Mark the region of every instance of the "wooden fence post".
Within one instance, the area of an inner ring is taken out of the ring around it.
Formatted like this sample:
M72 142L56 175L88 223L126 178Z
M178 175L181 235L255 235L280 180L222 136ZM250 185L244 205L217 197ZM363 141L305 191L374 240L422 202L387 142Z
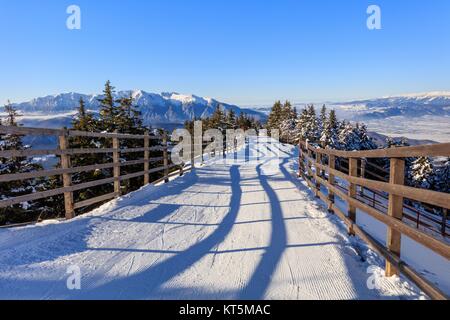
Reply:
M319 198L319 194L321 186L321 185L316 178L315 188L316 186L315 195L318 199ZM316 152L316 164L320 164L322 163L322 154L318 152ZM316 165L316 176L321 176L321 169Z
M310 149L308 149L307 152L308 156L307 161L307 171L308 177L310 180L313 174L312 173L312 165L311 161L312 157L312 153Z
M149 162L150 154L149 150L150 144L149 133L147 130L144 135L144 149L145 147L144 156L144 173L145 171L144 178L144 185L148 185L150 183L149 168Z
M364 178L365 178L366 166L366 162L367 160L363 158L361 160L361 177Z
M298 177L303 177L303 153L301 141L300 141L298 146L299 150L299 159L298 157L299 164L298 169L299 169L298 173Z
M447 208L443 208L442 224L441 231L443 236L445 237L446 233L446 226L448 214L448 210Z
M199 138L200 143L201 155L201 163L203 166L204 162L204 150L205 152L203 140L200 140Z
M357 177L358 165L358 159L354 158L350 158L349 161L349 175L355 177ZM348 216L350 220L354 223L356 223L356 208L349 203L348 206ZM349 183L348 195L352 198L356 198L357 191L357 187L354 183ZM354 236L354 232L352 227L350 225L349 230L349 234Z
M328 190L328 198L330 201L330 205L328 209L331 213L332 212L331 207L331 203L332 205L335 201L335 197L334 193L330 190ZM335 169L335 156L333 155L329 155L328 158L328 167L331 169ZM329 171L328 178L328 182L332 185L336 184L335 183L335 179L334 175L330 172Z
M195 140L193 136L191 139L191 166L193 170L195 167L195 144L194 146Z
M403 185L405 177L405 163L404 159L395 158L391 158L390 163L390 179L389 183L396 185ZM390 252L394 254L398 257L400 257L401 241L401 233L397 231L390 227L388 227L387 232L387 247ZM391 194L389 194L388 215L402 221L403 213L403 197ZM390 263L386 261L386 276L390 277L394 275L398 275L399 271Z
M64 195L65 211L65 215L66 219L71 219L75 217L74 203L73 192L65 192ZM59 136L59 144L60 150L65 150L69 149L68 134L66 130L63 135ZM67 169L71 168L71 162L70 155L66 154L61 154L61 169ZM62 175L63 181L63 187L68 187L72 186L72 175L67 173Z
M115 150L113 153L113 162L114 166L113 171L113 175L115 179L114 184L114 192L116 193L116 197L119 197L121 194L120 170L120 145L119 140L117 136L112 137L112 146ZM114 134L117 134L119 130L115 130Z
M167 134L168 133L164 132L163 137L163 160L164 170L164 174L165 180L164 178L165 183L168 183L169 181L169 170L168 163L169 165L168 156L168 143Z
M362 158L361 158L360 163L361 161L361 178L365 178L366 164L366 159ZM363 196L364 196L364 187L361 187L360 190L360 195Z

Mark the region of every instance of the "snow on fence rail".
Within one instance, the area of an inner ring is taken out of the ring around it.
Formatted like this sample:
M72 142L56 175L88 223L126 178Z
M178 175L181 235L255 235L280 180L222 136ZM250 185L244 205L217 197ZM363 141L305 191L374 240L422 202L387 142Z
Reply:
M403 217L404 198L421 202L440 207L446 210L450 209L450 194L404 186L405 170L405 158L410 157L433 156L450 156L450 143L378 150L348 152L329 149L324 149L312 146L302 140L299 145L299 174L308 184L318 197L326 203L330 212L336 213L347 225L350 234L359 236L386 259L386 276L392 276L401 272L415 283L426 293L431 297L437 299L447 299L446 295L405 263L401 258L401 238L402 234L421 244L447 259L450 259L450 245L445 241L434 237L402 221ZM358 177L358 164L364 158L390 158L390 177L389 182L379 181ZM356 208L387 225L387 232L386 247L356 224ZM366 203L357 197L357 186L373 191L383 191L389 193L387 210L387 214ZM336 157L347 158L349 163L348 174L336 169ZM344 213L335 203L335 195L348 203L348 212ZM348 184L348 189L344 191L336 185L336 177L345 180ZM326 187L328 195L321 191L321 186Z

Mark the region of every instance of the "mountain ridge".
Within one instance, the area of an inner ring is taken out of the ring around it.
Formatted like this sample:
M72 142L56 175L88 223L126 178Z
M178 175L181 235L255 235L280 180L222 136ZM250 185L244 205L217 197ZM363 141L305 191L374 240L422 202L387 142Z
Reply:
M210 116L219 105L226 111L232 110L238 115L243 112L260 120L264 120L266 116L262 113L254 110L242 108L236 105L229 104L207 97L202 97L192 94L187 95L174 92L163 92L160 94L147 92L143 90L123 90L115 93L113 98L117 99L123 97L132 96L134 100L134 105L138 106L143 118L145 124L170 123L172 124L179 123L196 118L204 118ZM99 111L100 107L99 99L104 96L101 94L84 94L72 92L58 94L35 98L29 101L20 103L14 103L13 106L20 112L25 115L48 115L69 114L76 111L80 98L84 99L87 109L95 113Z
M436 91L430 92L390 96L379 98L358 100L336 103L332 103L333 107L347 114L354 120L364 120L381 119L391 117L400 116L414 118L412 117L433 116L450 116L450 91Z

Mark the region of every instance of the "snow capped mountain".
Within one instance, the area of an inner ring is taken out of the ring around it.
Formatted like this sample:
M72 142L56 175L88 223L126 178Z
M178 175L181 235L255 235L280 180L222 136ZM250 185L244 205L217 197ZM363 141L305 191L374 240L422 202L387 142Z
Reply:
M264 114L254 110L242 109L238 106L222 103L214 99L208 98L204 98L194 95L183 95L175 92L169 93L165 92L160 94L150 93L140 90L120 91L116 93L115 98L127 97L131 95L134 99L134 104L138 107L142 114L144 123L153 125L158 124L180 124L195 117L200 118L210 116L219 105L226 111L232 110L239 114L243 112L261 120L265 118ZM50 118L54 117L70 118L74 115L81 97L86 103L86 108L95 113L99 111L100 105L98 101L102 96L100 95L88 95L71 92L37 98L28 102L13 104L24 116L22 120L26 121L29 117L39 121L44 116L46 123L51 122Z
M334 105L338 110L351 114L351 118L356 120L375 119L381 119L396 116L412 117L431 116L450 116L450 92L428 92L430 93L409 94L379 98L375 99L361 100L339 103Z

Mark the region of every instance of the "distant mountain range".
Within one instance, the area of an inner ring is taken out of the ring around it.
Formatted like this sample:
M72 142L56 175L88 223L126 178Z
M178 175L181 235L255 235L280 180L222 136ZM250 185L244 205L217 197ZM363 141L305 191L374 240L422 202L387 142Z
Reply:
M409 94L396 96L345 102L331 102L325 103L331 109L336 109L339 119L365 122L370 130L378 133L395 137L405 136L421 142L427 140L446 142L450 140L450 92L431 92L419 94ZM121 91L116 94L117 98L131 95L135 99L134 103L139 107L145 124L164 128L171 130L182 125L185 120L210 116L219 105L226 110L233 110L238 114L244 112L263 121L267 119L271 106L259 106L243 108L235 105L223 103L211 98L204 98L194 95L184 95L176 93L150 93L140 90ZM102 95L88 95L76 93L63 93L34 99L28 102L14 104L21 114L20 121L23 125L30 127L58 128L69 127L75 114L80 98L84 99L89 110L97 114L100 106L98 100ZM43 137L33 141L33 145L49 145ZM299 112L305 104L298 102L296 106ZM320 109L321 103L316 103L316 107ZM0 117L2 112L2 107L0 107Z
M346 118L350 118L356 120L364 120L381 119L400 116L405 117L440 116L450 116L450 92L429 92L431 93L411 94L373 99L352 101L340 103L333 103L332 106L342 113L346 115Z
M190 120L196 118L204 118L211 115L219 105L226 111L233 110L238 115L243 112L260 120L265 120L266 115L258 111L241 108L235 105L226 104L210 98L205 98L194 95L184 95L176 93L162 93L160 94L150 93L140 90L119 91L114 98L126 97L131 95L134 99L134 104L140 109L145 124L154 126L163 125L177 125L181 124L186 120ZM20 121L27 126L41 126L59 127L68 125L75 114L81 97L85 101L87 109L97 114L101 106L98 101L103 95L89 95L77 93L63 93L34 99L28 102L14 104L15 107L23 116ZM0 112L2 112L2 107L0 107Z

